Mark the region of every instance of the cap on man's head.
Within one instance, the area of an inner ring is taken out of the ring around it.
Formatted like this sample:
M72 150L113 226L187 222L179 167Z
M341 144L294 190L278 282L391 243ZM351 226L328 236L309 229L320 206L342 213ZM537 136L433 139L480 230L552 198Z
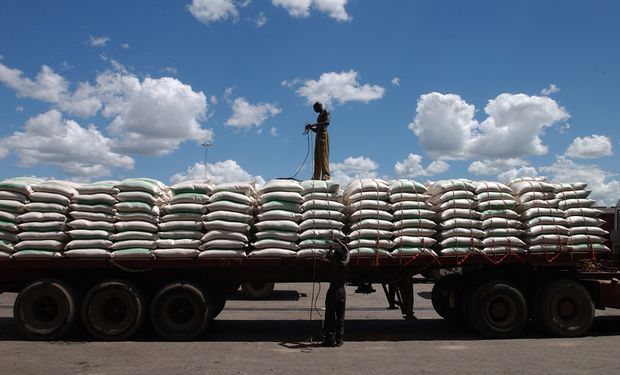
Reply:
M317 102L314 103L313 107L315 111L319 111L323 109L323 107L322 103L321 103L317 101Z

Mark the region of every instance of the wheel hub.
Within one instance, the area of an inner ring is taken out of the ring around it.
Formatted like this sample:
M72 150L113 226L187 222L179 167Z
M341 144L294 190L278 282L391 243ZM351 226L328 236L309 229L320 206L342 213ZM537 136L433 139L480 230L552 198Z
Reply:
M488 309L487 313L490 319L496 326L501 327L507 327L511 326L516 317L516 313L514 303L508 299L503 297L496 297L489 302Z
M570 319L576 315L577 311L577 307L574 301L570 299L566 298L564 298L558 302L558 314L562 319L566 320Z
M52 322L58 314L59 309L58 305L54 299L49 296L39 296L33 303L33 313L36 319L41 322L46 323Z
M167 313L171 320L177 324L181 325L189 323L192 319L195 313L194 307L191 302L184 298L176 298L171 301L167 309Z

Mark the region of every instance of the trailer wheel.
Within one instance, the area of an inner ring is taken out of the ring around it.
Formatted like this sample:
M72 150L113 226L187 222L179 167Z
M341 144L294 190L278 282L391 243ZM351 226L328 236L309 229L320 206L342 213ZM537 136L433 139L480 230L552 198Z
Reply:
M224 308L227 301L226 295L226 291L218 289L214 289L210 291L213 301L213 308L209 312L209 320L213 320L221 313Z
M194 284L187 282L175 282L165 286L157 292L151 303L150 313L152 325L160 336L168 340L175 341L188 341L193 340L200 336L206 328L209 321L208 316L213 305L210 294L205 292L202 288Z
M90 289L84 300L82 308L82 317L86 328L95 338L106 341L116 341L128 339L140 328L144 320L146 300L138 287L128 282L119 280L107 280L99 283Z
M254 300L267 299L271 296L274 289L274 282L246 282L241 284L242 289L245 295L249 298Z
M439 279L433 286L431 295L431 299L434 310L443 318L449 321L456 322L461 321L462 317L458 308L457 299L458 294L454 284L461 278L456 275L449 275Z
M554 281L542 286L535 295L535 310L533 316L534 321L538 327L551 334L560 337L575 337L584 335L590 327L593 321L595 313L594 303L590 294L581 284L572 280L565 279Z
M57 340L63 337L72 327L77 315L77 307L76 296L70 287L61 281L51 279L35 281L24 288L18 295L14 304L14 317L21 333L29 339L34 340Z
M469 303L466 307L470 324L478 333L487 338L499 339L516 337L525 328L528 319L527 306L526 300L518 288L505 282L499 281L490 281L480 285L472 292Z

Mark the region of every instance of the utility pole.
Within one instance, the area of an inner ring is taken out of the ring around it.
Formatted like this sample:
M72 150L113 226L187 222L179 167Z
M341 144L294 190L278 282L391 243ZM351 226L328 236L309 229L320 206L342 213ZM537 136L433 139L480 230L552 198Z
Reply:
M205 178L204 176L205 182L207 179L207 164L208 152L208 148L213 146L213 144L209 142L205 142L200 145L203 146L205 150L204 159L204 170Z

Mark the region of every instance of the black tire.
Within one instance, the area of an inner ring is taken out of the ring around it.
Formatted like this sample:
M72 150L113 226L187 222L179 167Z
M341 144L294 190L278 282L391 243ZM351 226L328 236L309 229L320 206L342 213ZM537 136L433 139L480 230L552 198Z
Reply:
M196 339L204 333L209 321L208 316L211 311L213 305L209 293L207 293L200 287L194 284L186 282L175 282L165 286L156 293L152 301L150 308L151 323L158 334L165 339L173 341L190 341Z
M30 340L57 340L63 337L72 327L77 317L77 305L76 295L69 286L59 280L45 279L36 281L26 286L17 297L14 304L14 315L20 332Z
M469 311L468 318L471 325L478 333L484 337L494 339L499 339L512 338L518 336L523 330L527 324L528 318L527 303L522 293L517 287L502 281L489 281L478 286L473 292L465 311Z
M221 313L224 308L227 301L226 294L223 290L214 289L210 291L213 302L213 308L209 312L209 320L213 320Z
M458 307L458 299L459 293L454 287L454 283L458 281L458 277L452 275L440 278L433 286L431 296L432 305L437 314L446 320L453 322L463 321Z
M589 329L592 324L595 314L595 308L590 294L585 287L576 281L565 279L550 282L542 286L536 293L534 299L534 308L533 319L535 324L544 331L555 336L562 337L575 337L584 335Z
M107 280L99 283L90 289L86 295L82 307L82 318L85 327L91 335L98 339L106 341L116 341L125 340L133 336L143 323L146 309L146 304L144 296L138 287L128 282L120 280Z
M250 299L257 300L266 299L270 298L274 289L275 283L271 282L245 282L240 285L245 295Z

